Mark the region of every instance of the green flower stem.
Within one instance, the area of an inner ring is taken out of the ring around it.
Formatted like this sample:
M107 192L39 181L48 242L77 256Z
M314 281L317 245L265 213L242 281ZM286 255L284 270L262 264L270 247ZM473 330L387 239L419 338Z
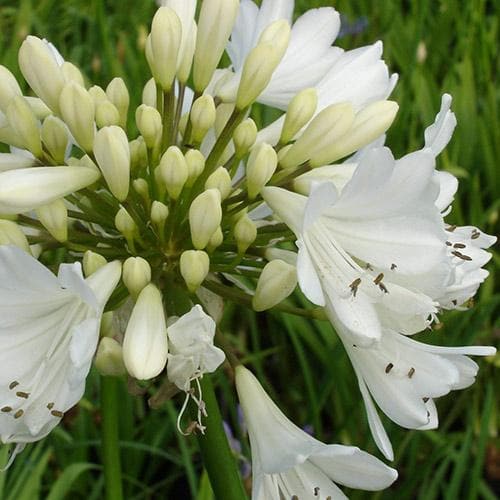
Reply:
M101 400L102 422L102 447L106 497L107 500L123 500L122 480L118 428L119 415L118 414L118 379L113 377L103 377L101 379Z
M216 499L246 500L247 496L242 485L238 469L223 428L221 416L211 379L206 375L200 382L202 387L203 397L206 406L207 416L203 421L207 428L204 434L199 433L197 437L203 460L206 469L215 495ZM196 418L197 408L192 406L193 418Z

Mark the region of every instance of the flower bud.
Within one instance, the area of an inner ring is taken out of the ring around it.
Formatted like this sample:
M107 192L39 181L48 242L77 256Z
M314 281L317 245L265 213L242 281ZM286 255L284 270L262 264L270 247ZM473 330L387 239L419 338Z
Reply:
M166 365L168 350L167 330L161 292L152 284L148 284L140 293L129 320L123 342L123 359L127 370L130 375L140 380L147 380L159 375Z
M224 200L231 192L232 188L230 175L226 168L222 166L216 169L208 178L205 184L205 189L209 189L213 188L218 189L221 195L221 199Z
M0 65L0 110L5 112L10 102L14 97L22 95L22 92L16 79L12 73L4 66Z
M222 218L221 199L220 192L216 189L208 189L196 197L189 208L189 218L192 242L194 247L199 250L203 249L208 243L210 239L219 226Z
M107 126L118 125L121 123L119 111L114 104L107 100L103 100L97 104L95 111L95 118L96 124L98 128L102 128Z
M267 264L262 271L258 281L256 291L252 301L253 308L257 311L263 311L271 308L282 301L292 293L297 284L297 275L295 267L281 260L273 260Z
M106 94L110 102L115 106L119 113L119 125L123 128L125 128L127 123L127 116L130 100L129 92L122 78L116 77L111 80L106 89Z
M168 194L173 200L177 200L188 178L188 169L186 161L180 149L176 146L170 146L162 156L159 167L161 181L167 189Z
M192 105L190 114L190 118L192 125L192 134L191 136L194 143L201 143L207 132L215 123L216 115L216 110L213 97L207 94L205 94L196 99Z
M151 220L158 228L162 228L165 223L167 219L169 214L169 210L167 206L163 203L156 200L152 202L151 208L151 212L150 216Z
M156 108L157 103L156 102L156 83L154 79L155 78L151 78L145 85L143 89L142 98L142 103L149 106Z
M101 318L100 331L99 330L100 337L106 337L113 338L117 333L114 327L114 315L113 311L108 311L103 314Z
M29 254L31 254L29 243L24 233L21 229L15 222L8 220L0 219L0 245L14 245L23 250Z
M59 164L63 164L65 160L66 150L68 146L69 138L66 126L60 119L50 114L43 122L41 129L41 138L46 149L55 161Z
M55 239L61 242L67 241L68 237L68 214L66 206L62 199L58 199L46 205L37 208L36 212L37 216L41 223Z
M64 61L60 67L64 78L66 83L73 82L84 88L84 79L82 74L79 68L70 62Z
M283 261L296 268L297 258L297 252L292 251L274 247L267 247L264 253L265 258L270 261L278 259Z
M85 276L88 277L94 273L103 266L107 264L107 260L101 255L92 251L88 250L83 254L83 268Z
M161 116L157 109L143 104L136 109L136 124L148 148L153 148L157 142L161 138L162 128L162 123Z
M38 162L32 157L30 157L19 154L5 153L0 153L0 172L11 170L26 168L34 166Z
M151 268L148 262L144 259L140 257L129 257L124 263L122 277L124 283L132 297L136 298L145 286L149 284L151 280Z
M38 120L43 120L47 117L53 113L46 105L42 100L37 97L25 96L25 98L32 110Z
M236 156L241 159L254 144L256 140L257 136L257 128L254 121L251 118L247 118L241 123L237 126L233 134L233 140L235 148Z
M72 134L80 147L86 152L92 151L95 132L95 126L94 121L95 115L93 101L86 89L73 81L65 85L61 92L59 102L59 106L62 118L68 126Z
M191 187L198 177L203 171L205 166L205 158L199 150L191 149L186 152L185 157L186 162L188 171L188 179L185 184L189 187Z
M131 161L131 170L139 169L146 166L148 161L147 154L147 149L146 145L142 136L140 136L136 139L130 141L129 146Z
M350 131L354 121L354 111L351 103L331 104L320 112L310 123L294 144L290 148L284 156L280 163L283 168L293 168L303 163L308 160L319 151L325 150L329 148L334 144L348 131Z
M237 245L239 255L244 254L248 248L255 240L257 236L257 228L254 221L252 221L246 214L238 219L234 227L234 235Z
M94 362L95 366L100 374L103 376L116 376L116 377L124 375L126 371L123 359L123 351L122 347L114 338L104 337L100 341L97 350Z
M208 243L206 248L208 252L212 252L219 246L223 243L223 233L221 227L219 226L213 234L210 239Z
M185 84L188 80L190 75L193 61L193 57L196 45L197 31L197 27L196 22L192 19L189 27L187 33L185 33L185 28L183 25L183 46L178 57L177 77L180 82Z
M246 167L247 187L248 195L250 199L254 199L271 178L276 169L277 163L277 155L273 147L266 143L260 143L253 148L249 156Z
M206 252L198 250L186 250L181 254L180 261L180 272L186 283L188 290L193 293L197 290L208 274L209 270L210 262L208 254Z
M95 109L97 108L100 103L101 105L101 103L109 100L104 90L100 87L96 85L93 86L88 89L88 92L92 99L94 104Z
M23 96L14 96L6 110L6 115L8 122L12 129L18 141L36 157L42 156L42 148L39 129L37 120L31 108Z
M115 216L115 226L118 231L124 235L127 240L132 240L137 233L137 225L133 219L124 207L120 207L118 211Z
M156 82L159 83L164 91L170 91L177 69L177 60L182 34L182 27L179 18L173 9L166 7L160 7L153 18L149 40L150 48L146 54L151 71Z
M201 93L208 85L223 53L235 22L239 7L239 0L205 0L201 6L198 22L198 29L193 64L193 78L195 91Z
M285 119L280 138L280 143L285 144L291 141L298 132L307 124L314 114L316 110L318 101L317 90L313 88L303 90L293 97L289 104L286 112Z
M101 129L96 133L94 143L94 153L100 169L112 194L120 201L124 201L128 195L130 178L130 153L128 141L126 134L120 127L114 126L109 126Z
M65 83L65 80L59 65L54 56L47 43L36 37L32 36L28 36L21 45L18 56L19 66L24 77L37 96L41 98L54 113L59 113L59 96Z
M142 178L138 178L133 180L132 184L134 189L141 197L148 205L149 203L149 186L146 180Z

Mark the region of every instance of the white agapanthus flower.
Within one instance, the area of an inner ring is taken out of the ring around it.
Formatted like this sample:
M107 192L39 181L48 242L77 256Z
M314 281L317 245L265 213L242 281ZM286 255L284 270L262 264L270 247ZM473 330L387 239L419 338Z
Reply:
M85 382L98 341L100 322L104 306L119 280L121 273L121 264L117 261L107 264L87 279L83 278L79 264L61 264L57 277L35 259L16 247L3 245L0 249L0 335L2 339L0 382L0 434L2 443L18 443L17 452L27 443L42 439L58 424L65 413L81 399L85 386Z
M354 488L374 491L383 489L391 485L397 477L397 471L385 465L381 461L356 447L337 445L327 445L315 439L292 423L279 409L269 397L253 374L241 365L236 370L236 386L244 414L251 445L253 477L252 500L279 500L283 498L316 499L321 500L347 498L335 483Z

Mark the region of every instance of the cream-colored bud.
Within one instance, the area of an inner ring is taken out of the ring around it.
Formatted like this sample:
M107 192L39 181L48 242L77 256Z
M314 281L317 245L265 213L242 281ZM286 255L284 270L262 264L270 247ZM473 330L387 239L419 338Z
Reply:
M238 249L238 252L240 255L245 253L248 248L255 240L257 236L257 228L255 222L250 219L247 215L243 215L245 216L240 217L236 223L233 230Z
M157 90L156 85L154 78L151 78L145 85L143 89L142 98L142 103L149 106L156 108L157 103L156 100L156 94Z
M290 26L287 21L282 19L274 22L265 29L261 35L258 45L250 51L245 61L239 86L236 99L236 108L241 110L245 108L255 101L268 85L276 68L282 59L288 45L290 34Z
M125 374L126 370L123 359L123 351L122 347L115 339L107 337L102 337L99 343L94 361L95 366L100 374L103 376L121 376Z
M149 40L150 48L146 53L147 58L155 81L160 84L164 91L170 91L177 69L177 60L182 34L182 27L179 18L174 10L168 7L160 7L153 18Z
M90 95L84 87L74 82L70 82L66 84L61 92L59 102L60 111L63 119L68 126L72 134L80 147L86 152L92 151L95 132L95 126L94 122L95 114L93 101Z
M283 168L282 163L283 158L284 158L293 145L294 144L289 144L280 148L277 154L278 162L278 166L282 168Z
M146 180L142 178L138 178L133 180L132 184L134 189L141 197L147 204L149 201L149 186Z
M267 264L262 271L258 281L256 291L252 301L253 308L257 311L263 311L271 308L289 296L293 291L297 284L297 275L295 267L281 260L273 260Z
M69 136L65 124L58 118L52 115L44 119L41 129L41 139L46 149L55 161L59 164L64 164L66 152L68 146Z
M181 136L184 137L186 130L187 125L189 117L189 113L186 113L182 115L179 121L178 130Z
M329 145L313 154L310 159L310 163L311 167L325 165L348 155L373 141L387 130L394 120L398 110L398 105L394 101L376 101L357 113L352 124L349 131L338 138Z
M130 141L129 146L131 161L131 170L139 169L146 166L148 161L147 154L147 147L142 136L140 136L136 139Z
M224 238L222 230L220 226L219 226L213 234L210 239L206 247L206 248L208 252L212 252L219 246L223 243L223 238Z
M216 115L216 110L213 98L212 96L205 94L196 99L192 105L190 114L190 118L192 125L192 140L196 143L201 143L207 132L215 123Z
M199 250L186 250L181 254L180 261L180 272L186 284L189 291L193 293L197 290L208 274L210 265L210 260L208 255L206 252Z
M313 116L316 110L318 101L317 90L313 88L303 90L293 97L289 104L286 112L285 119L281 134L280 141L283 144L290 142L294 137L309 121Z
M23 96L14 96L7 107L6 112L6 116L9 124L17 138L18 141L36 157L42 156L42 148L39 128L37 120L31 108Z
M124 337L123 344L123 357L126 368L129 374L139 380L147 380L159 375L164 368L167 360L168 346L166 323L161 293L153 284L149 284L142 290L132 311Z
M128 141L126 134L120 127L114 126L109 126L101 129L96 133L94 143L94 153L100 169L112 194L120 201L125 201L129 190L130 176L130 153Z
M231 179L230 175L226 168L222 166L216 169L208 178L205 183L205 189L209 189L213 188L218 189L221 195L221 199L223 200L228 197L232 190Z
M41 207L36 209L37 216L40 222L55 239L61 242L67 241L68 237L68 212L65 203L61 198Z
M136 109L136 113L135 117L137 126L148 148L153 148L159 139L160 141L162 130L162 121L161 116L157 109L143 104L142 104Z
M32 36L28 36L21 45L18 56L19 66L24 77L37 96L41 98L56 114L59 112L59 96L65 83L65 80L60 67L47 43L36 37Z
M193 73L194 87L196 91L201 93L208 85L223 53L235 22L239 6L239 0L206 0L202 3L198 23L198 29L193 64Z
M32 110L38 120L43 120L47 117L53 113L47 106L40 98L36 97L29 96L25 96L25 98Z
M101 318L100 331L99 330L100 337L113 337L117 334L116 330L114 326L114 315L113 311L108 311L103 314Z
M297 259L297 252L296 252L275 247L267 247L264 253L265 258L270 261L274 260L279 259L291 265L292 266L296 267Z
M332 104L320 112L310 123L302 134L287 152L282 159L280 164L284 168L293 168L305 162L320 151L325 151L338 141L353 125L355 114L351 103L347 103Z
M95 110L100 103L101 103L109 100L104 90L100 87L96 85L93 86L88 89L88 92L92 99L94 104Z
M89 250L87 250L83 256L83 268L85 276L88 277L94 273L103 266L107 264L107 261L104 256Z
M252 150L249 156L246 167L247 187L248 195L250 199L254 199L271 178L275 171L277 166L277 155L273 147L266 143L258 143Z
M123 79L119 77L116 77L111 80L106 89L106 94L111 103L115 106L119 113L119 125L123 128L125 128L127 123L127 116L130 100L129 92Z
M234 110L234 103L222 103L217 106L216 111L216 118L214 126L217 138L225 127L232 114Z
M151 209L150 217L152 222L158 227L156 228L162 229L168 217L169 213L169 208L163 203L156 200L152 202Z
M12 73L4 66L0 65L0 108L4 113L7 108L11 100L16 96L21 96L22 92L16 79Z
M196 197L189 208L189 217L191 237L194 247L199 250L204 249L212 236L219 226L222 218L221 199L220 192L216 189L208 189Z
M180 149L176 146L170 146L161 158L159 168L161 181L166 188L169 196L174 200L177 200L188 178L188 169L186 161Z
M197 31L197 25L193 18L188 34L183 35L184 41L184 45L180 53L178 60L177 78L182 83L186 83L190 75L193 61L193 57L196 45Z
M151 268L148 262L144 259L140 257L129 257L123 264L122 278L124 283L132 297L136 298L145 286L149 284L151 280Z
M186 183L188 187L192 186L199 175L203 172L205 165L205 158L199 150L191 149L186 152L185 157L186 162L188 169L188 179Z
M118 211L115 216L115 226L119 232L123 234L128 240L133 239L137 232L137 225L133 219L124 207L120 207Z
M114 104L107 100L103 100L96 106L95 111L95 118L96 124L98 128L102 128L108 126L117 125L121 124L120 114L118 110Z
M241 123L237 126L233 134L233 140L235 148L236 156L240 158L243 157L254 144L256 140L257 136L257 127L255 123L251 118L247 118Z
M84 79L82 74L79 68L70 62L65 61L61 66L61 70L63 75L66 82L74 82L84 88Z
M0 245L14 245L20 248L29 254L31 254L29 243L26 236L19 226L15 222L8 220L4 219L0 219Z
M0 153L0 172L17 169L26 168L34 166L38 161L32 157L25 156L25 155L9 153Z

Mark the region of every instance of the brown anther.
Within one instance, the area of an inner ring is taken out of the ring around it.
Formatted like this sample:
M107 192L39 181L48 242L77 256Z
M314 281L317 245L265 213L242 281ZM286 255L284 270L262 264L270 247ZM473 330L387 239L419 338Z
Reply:
M397 265L396 264L392 263L390 268L391 270L395 270L397 267Z
M50 410L52 410L52 408L53 408L55 404L54 402L51 402L47 404L47 408Z
M383 283L379 283L378 285L381 291L385 293L388 293L388 291L384 284Z
M448 232L452 232L456 230L457 226L455 225L451 225L446 228L445 228Z
M391 371L394 366L393 363L389 363L385 368L385 373L387 374Z
M456 251L452 251L451 254L465 261L472 261L472 259L470 256L460 253L462 252Z
M29 395L30 394L22 391L18 391L17 393L16 391L16 396L21 398L28 399Z
M356 296L357 290L361 282L361 278L356 278L349 286L354 297Z
M9 389L11 390L15 388L15 387L19 385L19 382L18 381L14 381L9 384Z
M481 233L475 229L475 231L474 229L471 235L471 239L475 239L479 238Z
M429 397L426 397L422 398L424 403L427 403L429 401Z
M365 269L369 270L373 270L373 266L372 268L371 264L367 263L365 265Z
M384 278L384 274L382 273L381 273L373 280L374 284L378 285L382 280Z
M412 378L415 372L415 368L413 367L411 367L407 374L410 379Z
M461 249L466 248L466 245L461 243L456 243L452 246L455 248L459 248Z
M427 409L427 418L430 418L430 413Z
M315 487L314 490L314 496L319 496L320 489L319 487Z
M447 246L452 246L452 243L449 241L447 241L445 242Z
M5 406L1 408L0 411L4 413L8 413L8 412L12 411L12 408L9 406Z
M291 500L299 500L299 497L296 495L292 495Z
M454 306L456 306L458 303L456 299L454 299L451 301Z
M17 419L21 417L24 413L24 410L20 409L18 410L14 413L14 418Z
M52 410L51 412L51 416L52 415L56 417L61 418L64 416L64 413L58 410Z

